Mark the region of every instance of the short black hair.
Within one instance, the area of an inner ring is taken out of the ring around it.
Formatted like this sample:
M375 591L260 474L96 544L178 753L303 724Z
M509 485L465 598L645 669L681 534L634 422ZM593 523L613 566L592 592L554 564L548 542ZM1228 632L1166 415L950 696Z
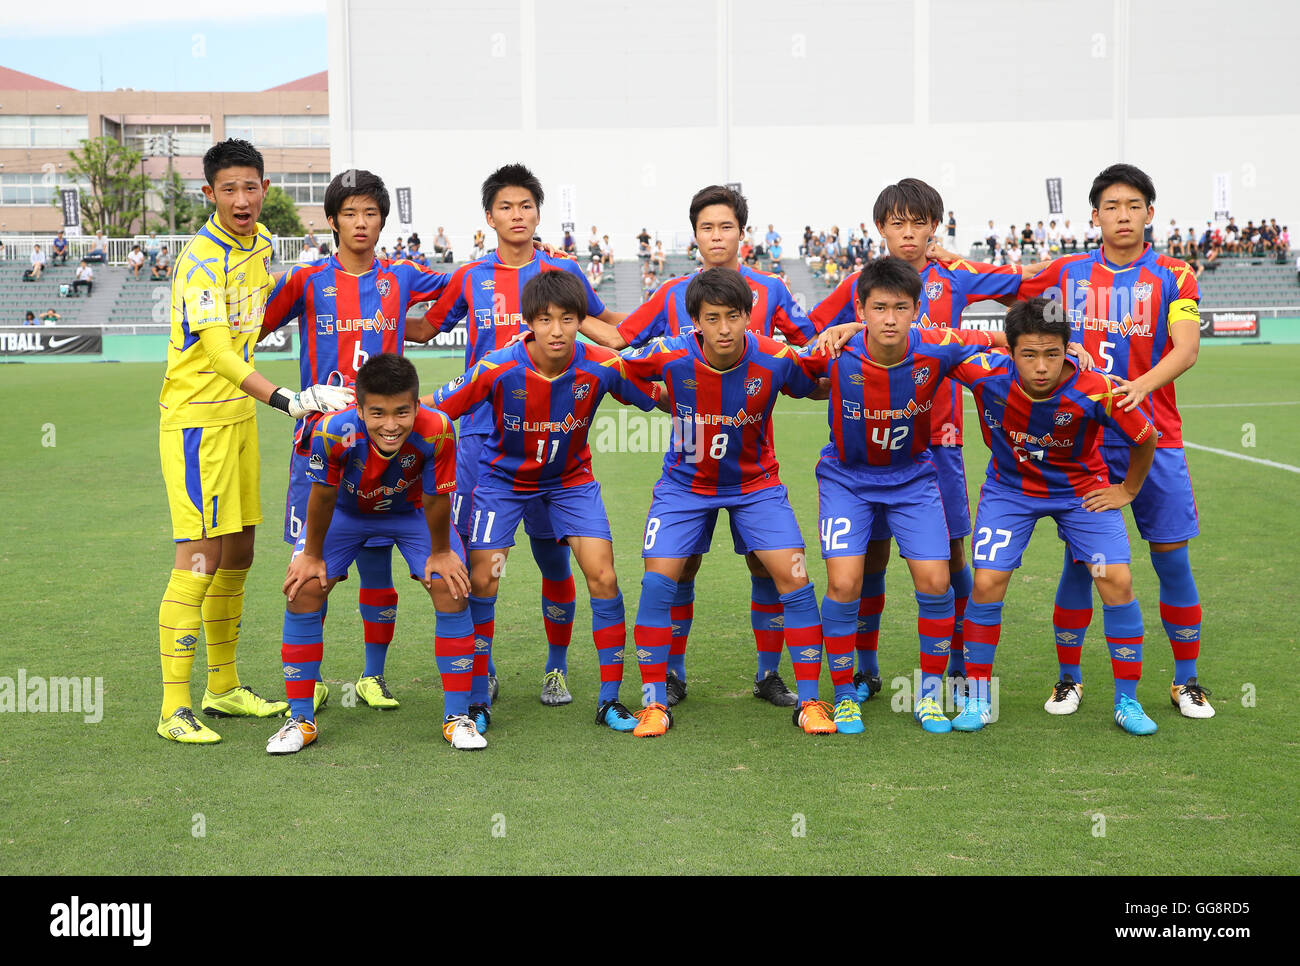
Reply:
M749 211L747 201L743 195L731 188L720 185L711 185L697 191L690 203L689 212L690 222L694 233L699 213L706 207L719 204L731 207L736 218L738 229L747 224Z
M256 169L260 180L265 178L265 169L263 155L249 142L241 139L231 138L214 144L203 156L203 167L205 179L209 185L215 187L215 179L221 170L232 167L252 167Z
M1101 194L1108 188L1116 184L1121 184L1134 188L1142 195L1147 206L1151 206L1156 198L1156 192L1153 181L1145 172L1133 165L1124 163L1117 163L1106 168L1097 175L1092 184L1088 196L1092 209L1098 209Z
M501 167L494 171L482 184L482 200L484 212L488 212L492 209L497 193L505 187L520 187L530 191L538 208L542 206L544 199L544 193L539 179L523 164L513 163Z
M554 305L564 312L577 315L580 320L588 315L586 290L575 275L567 271L541 271L525 284L520 295L521 311L525 321L530 324Z
M390 196L384 183L380 177L367 170L349 169L337 175L332 179L325 192L323 206L327 222L332 219L336 224L339 211L348 199L354 197L370 198L378 206L381 216L381 230L391 210ZM333 229L333 236L336 247L339 243L339 233Z
M1013 350L1020 336L1030 334L1042 334L1060 336L1063 348L1070 342L1071 329L1061 302L1041 297L1036 297L1014 304L1006 314L1004 328L1009 347Z
M871 291L877 289L887 293L908 295L914 302L919 302L921 287L920 275L908 262L898 256L887 256L870 261L860 273L856 290L858 303L865 304Z
M357 371L355 388L359 409L365 397L371 395L398 397L408 394L418 398L419 390L419 377L415 366L408 358L392 353L381 353L371 357Z
M906 178L895 184L889 185L880 192L873 207L873 222L879 226L892 216L923 218L932 224L941 221L944 208L940 193L925 182L914 178Z
M753 293L739 272L733 268L716 267L697 274L688 285L685 295L686 308L691 319L698 320L703 304L708 303L734 309L744 315L750 315L754 302Z

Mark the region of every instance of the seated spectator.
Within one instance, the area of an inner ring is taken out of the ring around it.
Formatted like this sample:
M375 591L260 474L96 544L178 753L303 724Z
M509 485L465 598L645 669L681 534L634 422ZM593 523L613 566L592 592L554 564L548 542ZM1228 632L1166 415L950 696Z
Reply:
M299 262L304 263L313 263L321 258L319 249L313 245L309 246L305 245L299 257Z
M603 264L603 250L598 237L594 236L588 241L588 254L590 259Z
M824 278L828 285L833 286L837 284L840 278L839 265L837 261L828 258L825 263L824 274Z
M427 267L429 263L426 256L420 250L420 244L418 240L414 238L409 242L407 252L405 257L409 260L419 265Z
M1062 246L1062 233L1055 220L1051 220L1047 230L1046 239L1048 251L1052 256L1060 253Z
M37 325L38 322L34 313L30 309L25 313L24 325Z
M752 244L747 239L742 242L739 251L740 258L743 264L753 266L756 260L754 253Z
M1176 226L1171 229L1167 242L1167 251L1170 256L1177 257L1182 257L1183 253L1183 246L1181 232Z
M1074 230L1072 229L1070 220L1066 219L1062 228L1061 237L1063 250L1074 250L1078 244L1078 239Z
M151 278L157 280L164 280L170 278L170 254L166 245L162 245L158 252L151 270Z
M407 258L407 253L402 238L399 236L393 250L392 259L398 260Z
M1022 255L1020 246L1013 242L1012 244L1007 247L1007 263L1019 267L1022 263Z
M572 233L569 229L565 229L562 243L563 251L567 254L571 255L576 254L576 245Z
M652 239L647 228L643 227L641 233L636 236L639 245L643 247L646 252L649 252Z
M87 290L87 297L91 297L93 293L93 288L94 272L88 263L87 259L82 259L76 271L76 278L72 284L74 293L79 294L79 290L83 285Z
M648 264L652 254L648 240L640 240L640 236L638 236L638 258L641 260L643 268Z
M1020 245L1025 245L1032 244L1034 240L1034 232L1030 225L1027 221L1020 233Z
M658 286L658 281L657 277L653 271L648 269L643 273L642 282L642 301L644 302L648 300Z
M1283 224L1279 236L1279 249L1282 255L1289 255L1290 247L1290 243L1289 228Z
M129 271L132 273L132 277L138 280L140 276L140 272L145 260L145 255L140 245L136 243L128 254L127 259Z
M40 317L40 323L43 325L55 325L60 321L61 317L53 308L48 308Z
M1090 223L1085 232L1084 241L1084 246L1085 250L1099 247L1101 234L1100 229L1097 225Z
M813 232L810 226L806 225L802 241L798 253L801 256L807 256L809 253L809 247L813 237Z
M601 246L602 260L605 265L612 265L614 259L612 245L608 235L604 235Z
M435 237L434 246L435 255L441 255L443 263L449 263L454 261L454 256L448 239L444 232L443 226L439 226Z
M386 246L381 246L379 253L379 258L386 260L391 260L391 257Z
M783 270L781 264L783 254L783 250L779 236L776 236L775 241L770 244L768 249L769 265L769 271L774 274L781 274Z
M984 240L989 253L990 257L999 249L999 236L992 219L988 221L987 233Z
M35 244L30 258L31 266L23 276L24 280L35 281L39 281L43 272L46 262L46 257L39 244Z
M4 244L2 239L0 239L0 263L6 260L8 256L8 252Z
M662 241L655 241L655 249L651 259L651 264L655 272L661 274L665 271L666 256L663 250Z
M485 253L485 236L483 231L480 229L475 232L471 256L471 260L476 260L483 257Z
M95 233L91 249L85 254L85 260L103 263L107 260L106 252L107 248L107 240L102 230L100 230Z
M322 260L328 258L330 254L330 249L328 243L322 243L319 248L319 256Z
M421 244L421 240L416 232L412 232L406 242L408 246L414 245L418 246Z
M1042 250L1046 244L1047 238L1046 230L1042 221L1039 220L1033 234L1033 240L1037 249Z
M1206 270L1213 271L1217 269L1220 256L1220 248L1216 246L1206 255L1204 266Z
M52 244L52 251L50 261L52 265L56 260L62 264L66 264L68 253L68 243L65 237L65 231L59 231Z

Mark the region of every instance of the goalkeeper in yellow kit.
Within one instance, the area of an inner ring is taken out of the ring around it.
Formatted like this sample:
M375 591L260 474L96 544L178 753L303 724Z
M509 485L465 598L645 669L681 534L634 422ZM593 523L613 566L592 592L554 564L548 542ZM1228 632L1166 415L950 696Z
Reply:
M158 616L164 699L156 734L173 742L205 744L220 741L219 735L196 718L191 705L190 674L202 624L207 651L208 679L201 707L207 715L270 717L287 711L286 702L269 702L240 683L235 663L245 579L252 562L255 526L262 521L259 504L259 463L255 399L298 419L310 411L335 411L353 403L352 389L314 385L298 393L274 385L253 368L253 352L271 285L271 236L258 220L267 187L262 155L247 141L232 139L214 145L204 156L204 194L217 210L176 259L171 291L171 329L167 368L160 397L160 454L172 522L176 558Z

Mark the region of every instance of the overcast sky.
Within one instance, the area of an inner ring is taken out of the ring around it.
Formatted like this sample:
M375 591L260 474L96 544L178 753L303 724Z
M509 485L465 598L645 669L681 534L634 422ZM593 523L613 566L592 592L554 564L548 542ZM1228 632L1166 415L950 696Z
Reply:
M58 0L53 9L46 3L6 3L3 19L6 43L0 47L0 65L81 90L132 88L139 90L263 90L328 68L325 0L222 0L222 18L190 19L194 6L182 3L133 2L122 4L76 0Z

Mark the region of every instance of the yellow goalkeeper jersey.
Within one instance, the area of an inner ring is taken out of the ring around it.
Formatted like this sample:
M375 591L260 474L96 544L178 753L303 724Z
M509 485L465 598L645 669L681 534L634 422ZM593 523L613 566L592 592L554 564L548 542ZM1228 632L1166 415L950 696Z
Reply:
M255 416L255 400L212 370L198 334L204 329L220 326L227 329L238 357L252 364L254 347L263 320L266 299L273 285L270 269L272 250L270 234L259 222L254 236L236 236L225 230L215 213L175 259L171 291L171 327L167 367L159 400L162 429L225 425L238 422Z

